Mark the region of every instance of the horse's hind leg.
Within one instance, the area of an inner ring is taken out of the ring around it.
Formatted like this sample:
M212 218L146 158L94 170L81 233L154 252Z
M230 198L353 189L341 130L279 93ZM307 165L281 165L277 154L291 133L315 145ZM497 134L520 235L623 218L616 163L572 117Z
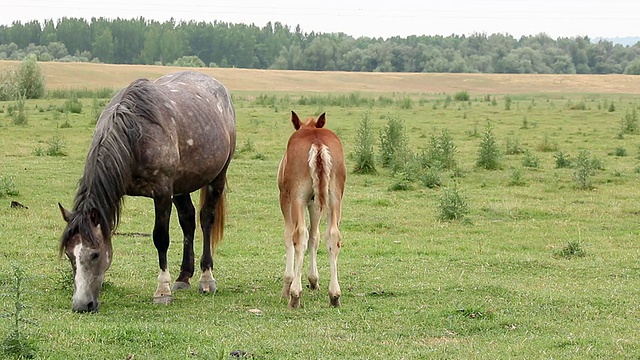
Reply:
M174 195L173 202L177 209L179 222L183 232L183 256L180 273L173 286L173 290L187 289L190 288L190 279L194 273L194 252L193 247L196 224L195 219L195 209L189 194Z
M212 253L212 244L222 240L218 238L211 238L216 235L216 228L218 229L217 234L221 236L224 218L224 191L226 183L226 171L223 171L220 175L209 184L202 189L201 201L200 218L203 235L203 253L200 262L200 267L202 271L200 279L199 291L203 293L212 293L216 291L216 285L215 280L212 274L212 269L214 265Z

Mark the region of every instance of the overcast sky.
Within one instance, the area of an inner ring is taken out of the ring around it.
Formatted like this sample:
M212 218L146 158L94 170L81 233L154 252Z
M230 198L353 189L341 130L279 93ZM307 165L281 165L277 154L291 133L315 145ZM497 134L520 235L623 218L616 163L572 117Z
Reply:
M484 33L507 33L517 37L545 32L553 38L587 35L591 37L611 37L640 36L640 0L440 0L436 1L376 0L325 0L313 1L291 0L230 0L224 1L184 0L0 0L0 24L9 25L14 21L25 21L51 19L56 20L63 17L79 17L89 20L93 17L122 18L142 17L160 21L169 19L213 22L214 20L263 26L269 21L274 22L278 21L293 28L299 24L304 32L342 32L354 36L383 37L417 35L467 35L475 32Z

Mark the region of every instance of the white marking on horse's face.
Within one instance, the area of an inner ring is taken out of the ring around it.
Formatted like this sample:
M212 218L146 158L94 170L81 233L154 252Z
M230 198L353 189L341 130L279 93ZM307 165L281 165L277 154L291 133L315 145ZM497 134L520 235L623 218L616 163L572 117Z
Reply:
M185 142L190 146L193 146L194 142L193 139L189 139Z
M73 249L73 253L75 262L75 276L74 278L75 288L73 296L73 301L75 302L77 298L82 296L80 294L86 293L87 279L87 269L83 264L81 260L81 256L84 248L82 243L78 243Z
M109 267L111 259L107 251L101 259L99 250L85 246L82 242L78 242L73 248L72 252L73 256L72 260L74 263L74 290L72 298L72 308L77 311L96 311L99 303L98 298L101 289L105 271Z

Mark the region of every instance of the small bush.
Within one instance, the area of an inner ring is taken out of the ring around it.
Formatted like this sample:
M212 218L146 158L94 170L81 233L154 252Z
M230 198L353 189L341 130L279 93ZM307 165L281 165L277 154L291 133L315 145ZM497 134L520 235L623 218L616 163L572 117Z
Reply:
M574 176L574 180L575 180L579 189L583 190L592 189L591 181L591 177L595 172L595 165L592 159L589 158L587 151L583 150L579 154L576 160Z
M433 188L440 187L442 184L440 170L436 168L430 168L421 174L420 179L422 185L428 188Z
M505 99L505 110L510 110L511 108L512 100L510 96L506 96Z
M578 257L582 257L586 256L586 252L582 247L580 241L569 241L563 248L559 250L555 251L554 255L557 257L569 259Z
M510 179L508 183L509 186L522 186L526 185L522 171L518 168L513 168L510 175Z
M540 160L539 157L527 150L526 149L525 154L525 155L523 159L522 164L523 167L534 168L538 168Z
M65 149L66 145L66 142L60 138L56 136L54 136L46 143L48 143L48 147L44 152L46 155L51 156L65 156L67 155L64 149ZM36 148L36 152L38 151Z
M558 147L557 144L551 142L548 137L549 136L545 135L542 140L536 147L537 151L548 152L552 152L557 151Z
M443 129L440 136L432 135L430 139L427 151L424 157L427 166L433 168L452 169L456 166L455 155L457 151L457 148L453 142L452 137L446 129Z
M611 102L611 103L608 108L608 111L611 112L615 112L616 108L614 102Z
M65 112L79 114L82 112L83 106L81 102L76 98L75 97L66 100L63 106L63 109Z
M0 176L0 198L19 195L19 193L16 187L14 180L12 176Z
M408 137L405 130L404 123L394 117L388 117L387 123L380 133L380 155L382 166L397 171L404 168L409 154L408 141Z
M494 136L491 124L488 122L485 128L485 131L478 150L478 156L476 165L487 170L497 170L500 166L500 160L501 154L498 148L496 140Z
M623 147L616 147L616 148L613 153L613 155L620 157L624 157L628 155L627 150Z
M12 119L14 125L28 125L28 114L26 108L26 95L22 95L18 97L16 102L15 107L9 107L9 113Z
M11 298L14 307L11 312L3 315L11 319L11 325L9 329L9 334L2 342L2 347L3 353L9 357L24 359L33 359L36 355L37 349L35 341L27 332L26 325L30 325L34 324L31 320L27 319L24 315L26 307L23 302L24 294L24 286L23 284L25 275L22 269L18 266L14 265L12 289L12 294L5 294Z
M372 127L372 123L368 113L362 115L356 135L356 147L353 155L355 164L353 171L359 174L370 174L378 172L375 167L374 154L374 137Z
M570 158L569 160L569 155L563 153L563 152L560 151L555 154L554 153L555 163L555 167L558 168L570 168L572 165Z
M515 155L519 154L524 153L525 150L520 147L519 140L518 138L514 139L513 139L508 138L506 144L506 149L505 154L510 155Z
M466 217L469 212L467 201L460 193L455 182L453 187L444 188L439 204L439 219L444 221L461 220Z
M457 101L469 101L470 97L467 91L461 91L454 94L454 100Z

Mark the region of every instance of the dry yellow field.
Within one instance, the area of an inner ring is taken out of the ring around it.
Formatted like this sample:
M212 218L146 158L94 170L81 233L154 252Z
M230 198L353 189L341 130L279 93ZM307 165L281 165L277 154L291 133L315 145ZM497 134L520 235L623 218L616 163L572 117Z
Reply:
M548 75L522 74L475 74L397 73L327 72L267 70L226 68L199 68L195 70L211 75L220 80L232 91L259 91L362 92L385 93L391 92L414 93L452 93L458 91L466 91L477 94L520 94L543 93L607 93L640 94L640 76L626 75ZM120 88L138 78L154 79L165 74L186 69L166 66L44 62L40 64L45 74L47 87L51 89L70 88L75 89ZM0 61L0 72L12 67L18 66L20 62L10 61Z

